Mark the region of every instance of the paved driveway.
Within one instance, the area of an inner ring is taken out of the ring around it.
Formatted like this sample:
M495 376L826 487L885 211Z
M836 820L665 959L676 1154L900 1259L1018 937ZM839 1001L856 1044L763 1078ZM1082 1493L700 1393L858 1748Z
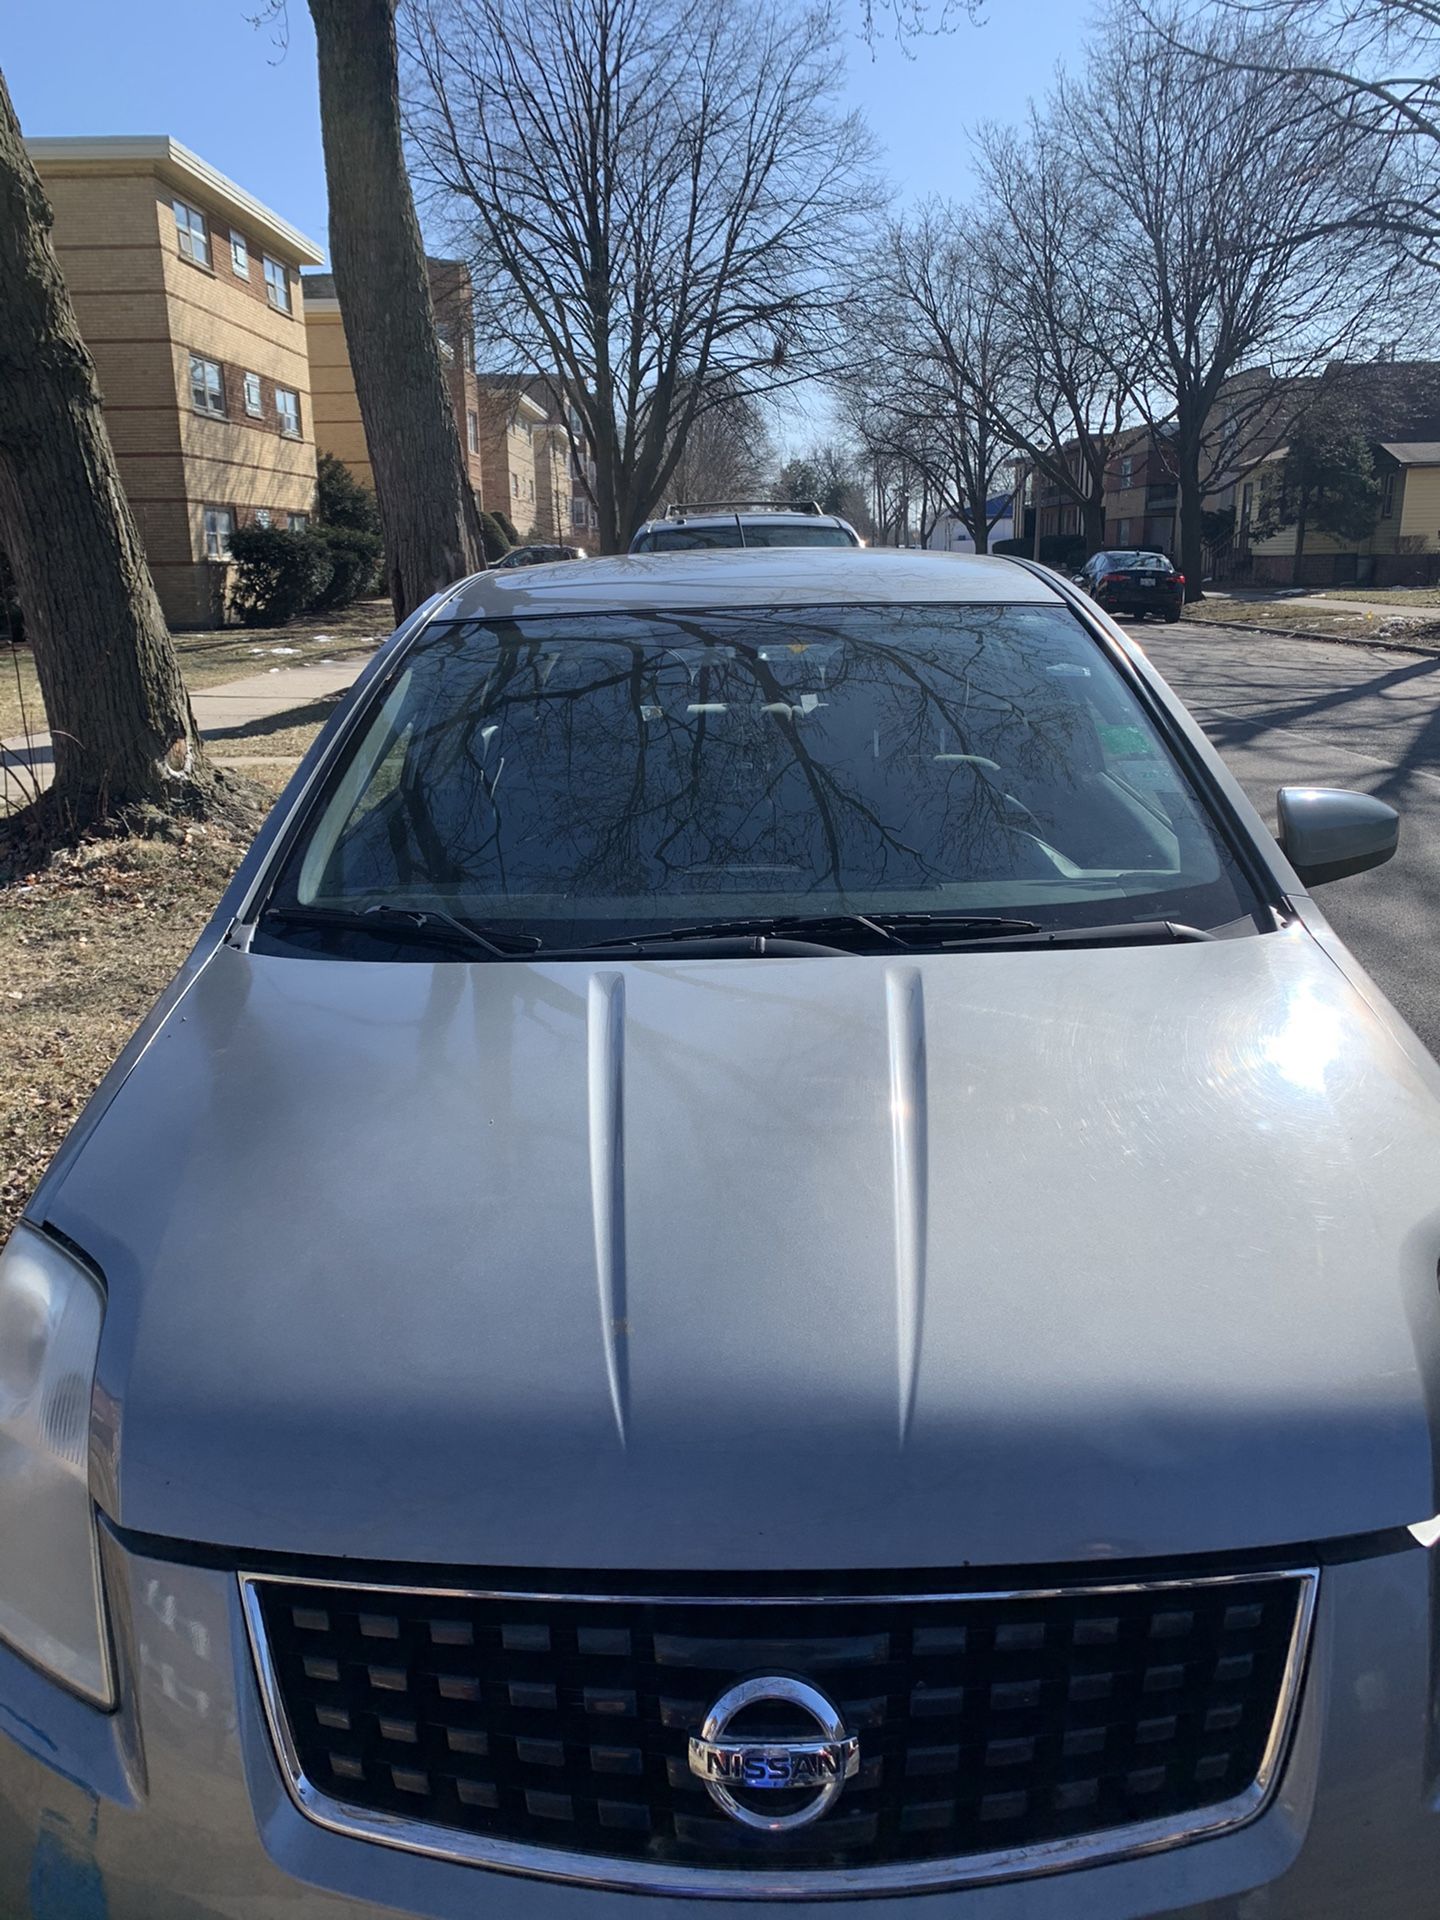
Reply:
M1177 629L1154 624L1133 629L1155 663L1208 732L1274 831L1276 787L1291 782L1345 786L1374 794L1401 810L1400 853L1384 868L1323 888L1318 895L1334 925L1431 1049L1440 1057L1440 656L1421 657L1397 651L1337 646L1187 623Z

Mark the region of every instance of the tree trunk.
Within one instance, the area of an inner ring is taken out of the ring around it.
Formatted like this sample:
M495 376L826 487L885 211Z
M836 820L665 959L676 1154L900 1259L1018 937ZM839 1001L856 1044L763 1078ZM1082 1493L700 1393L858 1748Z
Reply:
M1292 586L1299 588L1302 584L1303 561L1305 547L1307 512L1306 506L1302 499L1297 515L1294 553L1292 569Z
M1176 448L1176 464L1178 468L1180 569L1185 579L1184 598L1187 604L1203 599L1203 533L1199 435L1192 440L1182 436Z
M404 161L398 86L394 0L308 0L317 39L321 117L330 214L329 233L334 275L383 526L390 590L397 621L441 588L485 566L478 517L443 371L420 231Z
M0 542L11 562L53 741L55 778L47 806L56 821L78 829L135 804L202 807L213 783L134 522L120 485L92 359L81 338L51 240L52 213L25 147L7 88L0 77Z
M1103 471L1098 483L1082 503L1082 528L1085 541L1087 559L1105 546L1105 511Z

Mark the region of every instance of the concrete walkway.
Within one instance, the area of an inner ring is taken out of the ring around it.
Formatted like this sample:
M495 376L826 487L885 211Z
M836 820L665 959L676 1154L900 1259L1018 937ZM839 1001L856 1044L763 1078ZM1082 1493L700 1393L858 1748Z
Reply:
M288 714L345 691L372 657L369 652L299 667L274 669L194 691L190 697L198 728L206 740L219 740L220 748L215 757L220 764L234 766L251 757L224 753L224 739L263 720ZM40 731L28 743L23 735L0 739L0 806L24 804L35 786L47 787L54 771L50 732Z

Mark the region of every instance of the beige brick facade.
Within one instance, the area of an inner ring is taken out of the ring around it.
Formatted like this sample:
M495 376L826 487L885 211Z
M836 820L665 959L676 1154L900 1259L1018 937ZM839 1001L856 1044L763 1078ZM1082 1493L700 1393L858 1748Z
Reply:
M343 462L354 477L373 489L374 475L353 376L340 307L330 274L305 275L305 320L317 451L330 453ZM484 506L482 461L479 449L481 406L473 363L473 296L468 275L460 262L429 258L427 265L446 382L468 480L479 502Z
M161 136L113 139L41 139L28 144L55 213L54 239L83 335L95 361L120 471L167 618L173 627L215 625L223 621L229 566L207 554L205 509L224 510L237 527L267 513L275 525L314 511L315 440L300 269L322 257L312 243L185 148ZM219 370L211 407L197 408L192 391L192 355ZM178 199L203 224L203 247L191 239L189 258L174 204Z

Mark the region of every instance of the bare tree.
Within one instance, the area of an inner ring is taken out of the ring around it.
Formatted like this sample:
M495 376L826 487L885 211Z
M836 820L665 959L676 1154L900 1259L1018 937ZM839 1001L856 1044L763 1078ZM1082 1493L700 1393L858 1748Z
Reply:
M0 77L0 545L9 557L33 652L53 744L55 780L39 811L47 830L75 831L141 803L204 812L223 785L206 760L140 541L119 481L92 359L82 340L51 240L52 212L28 155L5 83Z
M1017 338L979 249L948 210L931 204L910 222L892 225L852 303L855 416L872 448L888 452L912 470L919 487L922 541L942 511L959 518L981 553L987 551L990 531L999 515L989 505L1012 468L1017 444L1005 425L1019 374Z
M827 364L834 350L848 254L869 200L869 139L857 118L836 111L835 31L828 13L748 0L539 0L515 10L500 0L413 0L408 41L414 61L413 133L426 178L470 232L483 328L517 369L551 368L580 415L595 461L594 493L603 550L619 550L663 493L693 426L713 404L785 391Z
M739 394L727 402L722 399L709 405L692 423L670 474L669 493L678 501L731 500L760 497L776 458L764 413L758 402Z
M987 200L982 226L983 273L1013 341L1012 379L976 397L988 408L995 427L1028 459L1037 479L1074 504L1088 553L1105 544L1105 482L1113 456L1136 415L1136 396L1153 336L1142 315L1128 312L1109 276L1115 262L1104 231L1105 212L1063 135L1063 125L1046 125L1032 108L1026 136L989 126L982 129L978 140Z
M442 366L424 252L403 153L397 70L395 0L308 0L316 34L332 263L383 526L389 587L397 621L439 589L485 565L477 510L466 473Z
M1253 426L1282 434L1277 402L1292 383L1359 344L1386 274L1383 244L1353 221L1354 210L1379 190L1385 145L1362 118L1316 115L1309 84L1279 86L1261 69L1282 59L1283 31L1223 13L1207 20L1197 51L1180 45L1170 26L1136 32L1132 14L1116 9L1092 50L1084 81L1061 86L1052 112L1101 207L1110 283L1134 332L1155 342L1147 374L1152 416L1168 415L1170 447L1179 485L1180 558L1188 597L1200 598L1205 490L1228 458L1213 437L1229 440L1231 465Z
M1401 237L1427 266L1440 267L1440 7L1435 0L1220 0L1225 9L1256 24L1284 30L1280 39L1254 50L1218 47L1188 26L1178 27L1168 13L1155 23L1179 45L1221 65L1237 66L1272 81L1303 83L1315 113L1335 121L1363 119L1386 136L1391 152L1382 192L1354 210L1360 222Z

